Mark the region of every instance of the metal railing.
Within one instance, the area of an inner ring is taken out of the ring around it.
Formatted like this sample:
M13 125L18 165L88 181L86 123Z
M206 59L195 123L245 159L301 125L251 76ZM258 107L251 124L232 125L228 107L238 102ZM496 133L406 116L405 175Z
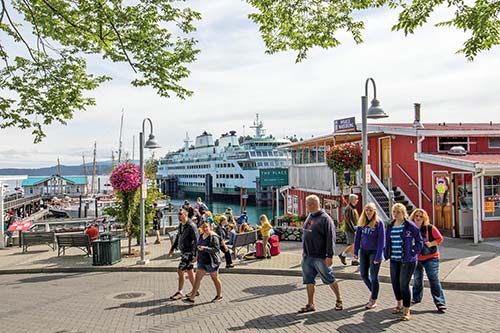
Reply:
M405 175L412 185L419 189L418 185L404 169L398 162L396 165L404 175ZM429 202L433 202L432 201L428 195L422 190L420 190L420 192Z

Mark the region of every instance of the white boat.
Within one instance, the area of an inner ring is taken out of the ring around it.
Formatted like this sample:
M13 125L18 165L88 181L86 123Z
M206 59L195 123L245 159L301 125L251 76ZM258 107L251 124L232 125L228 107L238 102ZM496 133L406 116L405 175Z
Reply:
M257 114L256 120L251 128L255 128L255 136L246 140L240 144L236 131L222 134L220 138L214 142L212 134L205 132L196 137L194 148L189 146L191 142L187 133L184 142L184 148L176 152L171 152L159 160L157 179L162 185L163 193L174 193L180 191L197 194L209 192L218 195L239 196L241 190L251 196L255 196L256 192L263 191L267 192L271 189L259 187L257 183L260 168L275 168L279 167L286 168L291 164L291 157L288 151L276 149L281 145L291 142L286 139L276 139L271 136L265 136L263 125Z

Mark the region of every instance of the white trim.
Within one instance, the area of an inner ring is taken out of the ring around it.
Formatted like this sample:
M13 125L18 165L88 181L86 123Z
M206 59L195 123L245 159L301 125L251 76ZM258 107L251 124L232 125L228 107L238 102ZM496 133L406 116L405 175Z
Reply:
M329 191L320 190L314 189L310 189L304 188L296 187L293 189L298 190L304 192L316 193L326 195L335 195Z
M428 136L437 137L445 135L446 136L467 136L474 137L476 136L499 137L500 135L498 130L459 130L455 129L451 130L444 125L442 129L436 130L437 129L430 130L422 129L418 129L411 127L406 127L388 126L368 124L368 133L373 132L382 132L386 134L391 134L407 136Z
M486 217L485 212L484 202L485 204L484 196L485 198L484 191L485 186L484 183L484 177L487 176L500 176L500 174L488 175L484 174L486 175L482 175L480 182L481 188L479 189L480 195L481 215L483 221L494 222L499 222L500 224L500 216L494 217Z
M429 154L423 153L415 153L415 157L414 157L416 161L420 161L426 163L434 164L442 166L447 167L458 169L465 171L473 172L477 171L477 167L475 162L466 161L454 159L448 157Z

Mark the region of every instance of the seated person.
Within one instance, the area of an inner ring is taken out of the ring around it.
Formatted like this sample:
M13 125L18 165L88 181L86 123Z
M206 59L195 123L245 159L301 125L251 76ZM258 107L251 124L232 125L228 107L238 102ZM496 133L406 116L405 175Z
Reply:
M94 225L90 224L87 227L87 228L84 233L88 235L91 241L97 240L99 237L99 232L97 228Z
M250 231L254 230L253 229L249 224L245 222L246 223L242 223L239 230L239 233L244 233Z
M229 224L228 226L229 240L225 243L228 245L233 245L236 234L235 228L234 224Z

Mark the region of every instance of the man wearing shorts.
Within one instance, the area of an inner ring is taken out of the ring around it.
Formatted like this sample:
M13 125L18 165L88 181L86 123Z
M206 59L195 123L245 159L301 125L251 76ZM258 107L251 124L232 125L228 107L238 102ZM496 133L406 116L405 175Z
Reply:
M345 266L347 264L346 259L347 253L353 255L354 245L354 240L355 230L359 219L359 215L356 209L356 206L358 202L358 196L354 194L349 194L349 203L345 210L345 228L346 242L347 246L345 250L338 257ZM357 259L353 259L351 264L355 266L360 265Z
M181 253L181 259L177 270L178 276L178 289L176 293L169 298L172 300L177 300L183 298L183 289L185 280L184 276L184 272L186 272L193 287L195 278L193 271L193 264L196 260L195 256L197 243L198 234L196 225L188 218L188 212L183 208L181 208L178 213L178 217L180 222L177 235L169 253L170 258L173 256L173 251L178 248Z
M298 311L300 313L311 312L316 310L314 302L315 286L315 279L319 275L324 284L328 284L336 296L335 310L339 311L343 309L343 302L340 293L339 287L333 274L332 263L332 259L334 252L336 235L334 222L330 217L320 206L320 199L315 195L311 195L306 198L307 209L310 213L303 226L303 249L302 268L303 282L306 286L308 299L308 303Z

